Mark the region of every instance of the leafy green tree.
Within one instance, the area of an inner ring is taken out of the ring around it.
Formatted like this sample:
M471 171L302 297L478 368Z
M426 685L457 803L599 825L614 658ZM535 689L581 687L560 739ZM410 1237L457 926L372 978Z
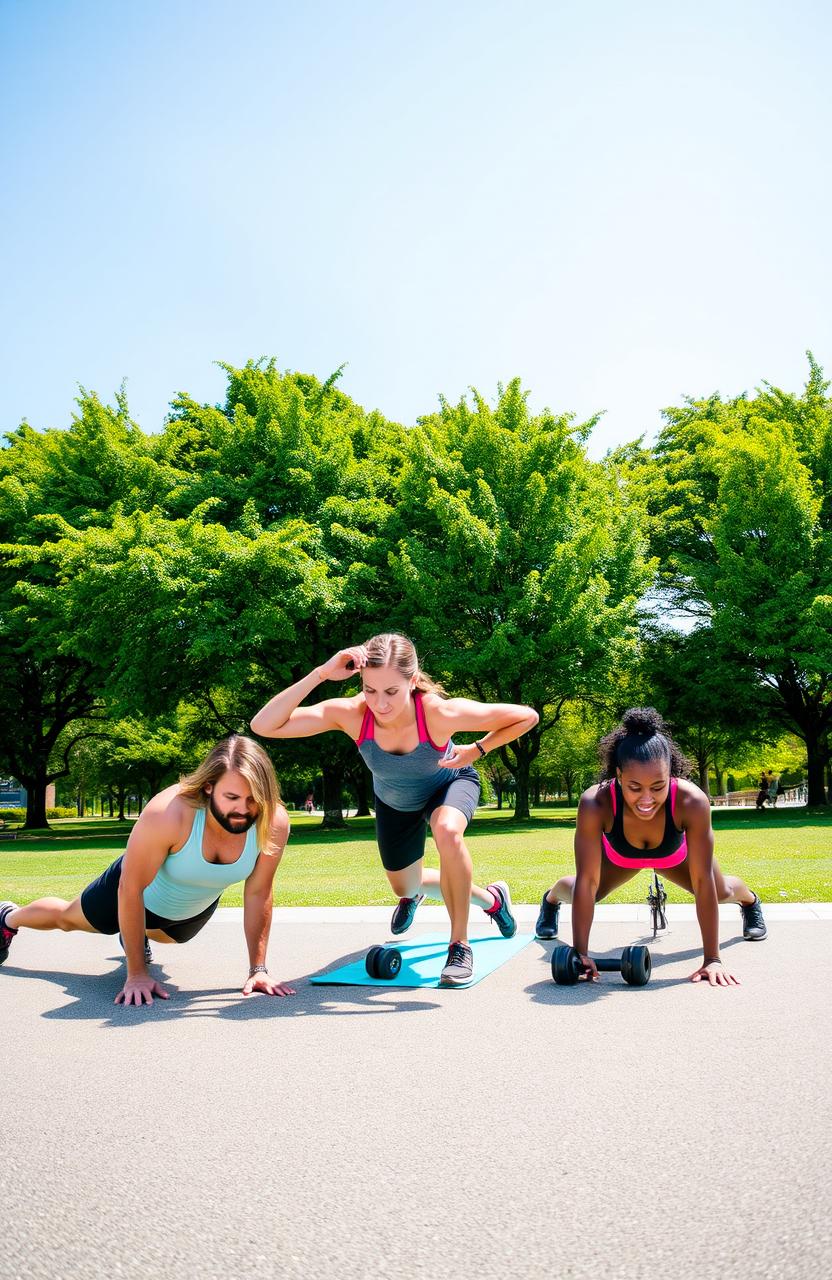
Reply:
M395 547L389 559L402 596L400 623L419 642L424 667L441 675L452 689L484 700L531 704L541 717L537 728L499 752L517 783L515 817L529 817L529 774L543 738L568 702L601 691L617 667L631 660L635 650L638 602L650 580L638 512L630 505L616 469L589 461L582 446L594 423L574 428L568 415L530 414L518 380L501 391L494 411L476 394L473 405L442 403L439 414L423 419L408 439L409 457L401 479Z
M646 643L643 652L644 677L650 688L650 700L669 722L674 737L695 767L700 787L710 796L709 774L712 767L721 774L720 764L752 746L760 748L777 736L773 715L774 710L770 690L743 664L737 664L732 651L720 644L713 628L699 627L688 633L664 630L654 633Z
M598 742L608 726L602 726L596 713L587 705L572 705L565 708L553 726L544 736L535 766L546 789L566 796L570 806L578 793L597 779L599 770Z
M76 629L87 624L74 610L72 578L60 556L42 553L66 522L75 522L80 530L106 526L115 511L139 510L166 488L166 470L154 461L148 441L130 419L123 390L113 406L104 406L96 396L83 391L78 401L79 411L68 430L34 431L26 422L6 436L7 447L0 451L0 691L5 713L0 731L0 767L17 777L28 792L27 827L46 827L45 791L48 784L67 776L74 747L96 732L104 716L104 692L108 677L106 665L91 646L81 653L75 644Z
M227 366L228 386L225 406L211 409L180 396L159 443L159 459L177 471L180 480L171 496L171 512L180 518L218 524L260 546L291 536L302 541L306 579L315 584L300 596L292 623L275 634L272 604L288 589L283 571L245 584L248 596L259 594L260 621L254 625L257 602L252 598L238 622L239 660L234 667L220 651L224 699L217 693L213 704L234 702L231 723L247 722L255 708L283 684L289 683L348 643L357 642L387 625L390 606L388 534L406 436L401 428L363 410L336 388L337 373L326 384L306 375L280 373L273 362L248 363L242 370ZM355 769L355 748L335 734L306 742L270 746L278 765L305 761L319 769L323 780L324 826L343 826L342 801L345 781L350 777L361 811L367 808L366 782ZM226 601L234 585L218 573L203 599ZM213 627L205 647L222 648L222 640Z
M513 776L498 753L491 753L480 763L479 772L484 775L497 800L497 809L502 811L504 796L510 793L514 785Z
M755 398L739 397L725 403L717 396L666 412L667 424L658 441L654 461L642 467L638 480L650 508L652 544L662 563L662 581L675 606L692 612L711 628L716 643L733 663L738 680L755 679L772 691L772 713L782 729L796 733L806 743L809 804L824 804L823 772L828 758L832 707L832 406L821 371L810 355L810 377L801 397L766 386Z

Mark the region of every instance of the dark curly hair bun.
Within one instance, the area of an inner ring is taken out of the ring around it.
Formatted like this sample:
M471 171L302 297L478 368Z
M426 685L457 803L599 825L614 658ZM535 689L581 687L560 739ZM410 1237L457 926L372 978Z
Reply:
M656 709L649 707L636 707L628 710L622 718L622 727L628 735L639 735L650 736L656 733L662 733L666 734L667 730L663 718Z
M659 712L654 707L635 707L626 711L619 726L601 740L599 747L602 781L615 778L617 769L625 767L629 762L644 763L660 759L666 761L673 777L688 776L691 767L670 735L668 727Z

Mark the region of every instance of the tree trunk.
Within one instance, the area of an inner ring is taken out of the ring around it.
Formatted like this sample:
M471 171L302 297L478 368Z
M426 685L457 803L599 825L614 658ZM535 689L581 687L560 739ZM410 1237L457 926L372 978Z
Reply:
M323 787L323 817L321 825L322 829L344 829L346 825L342 809L343 769L340 764L325 763L322 764Z
M23 829L49 829L46 814L46 801L47 771L45 765L43 769L38 768L31 775L18 777L20 782L27 791L27 801L26 816Z
M500 783L494 782L493 784L497 799L497 811L501 810L503 806L503 788Z
M709 778L709 753L706 747L696 753L696 760L698 775L698 784L708 798L710 799Z
M515 772L515 811L513 816L515 820L525 820L530 819L529 794L529 762L518 760Z
M118 813L118 820L123 822L125 819L125 809L126 789L122 784L117 789Z
M804 739L807 751L808 805L823 805L827 803L824 787L824 755L820 743L814 734L807 733Z
M500 756L507 769L511 770L515 783L515 820L530 820L529 795L529 783L531 768L539 754L541 737L539 725L511 744L511 756L506 747L500 747Z
M357 803L356 817L362 817L370 816L370 789L369 785L370 775L361 763L349 777L356 795Z
M716 782L716 791L719 796L724 796L726 792L724 776L724 771L723 769L716 759L713 760L714 766Z
M827 741L832 713L832 704L828 699L828 691L825 686L813 695L807 694L796 675L794 669L790 667L778 675L776 684L789 718L798 735L805 743L807 754L808 805L824 805L828 802L824 789L824 767L829 757Z

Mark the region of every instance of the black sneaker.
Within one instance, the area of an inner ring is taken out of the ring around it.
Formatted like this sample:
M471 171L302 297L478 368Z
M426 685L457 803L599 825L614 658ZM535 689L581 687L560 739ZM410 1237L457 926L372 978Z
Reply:
M395 935L401 934L409 929L414 919L417 908L424 899L425 894L419 894L414 897L401 898L393 913L391 921L391 932Z
M473 977L473 953L470 946L461 942L452 942L449 947L446 965L441 973L440 984L444 986L463 986L471 982Z
M767 930L762 911L762 906L759 896L755 895L754 903L748 904L739 904L743 923L743 937L747 940L763 940L767 935Z
M558 933L559 922L560 902L552 904L547 899L548 890L542 897L540 912L535 927L535 936L546 940L555 938Z
M7 914L16 908L17 904L10 901L4 901L0 903L0 964L4 963L8 956L11 943L16 935L18 931L7 926L5 922Z
M517 930L517 923L512 913L512 906L509 888L506 882L496 882L485 886L493 894L496 900L496 906L486 910L486 914L496 922L503 937L508 938L513 937Z
M146 965L152 963L153 959L153 954L147 937L145 937L144 944L144 961ZM124 949L122 936L119 932L118 936L119 942L123 951Z

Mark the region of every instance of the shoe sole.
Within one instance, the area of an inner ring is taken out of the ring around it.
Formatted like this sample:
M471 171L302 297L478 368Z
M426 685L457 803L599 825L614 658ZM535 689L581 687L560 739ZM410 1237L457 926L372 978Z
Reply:
M469 985L473 982L473 974L461 980L452 978L446 978L440 977L439 987L450 988L463 987Z
M390 931L395 936L400 936L406 932L412 925L414 921L416 911L424 900L425 895L421 895L413 910L413 913L408 923L404 926L398 929L393 926L392 920L391 919Z
M515 936L517 929L517 922L513 915L513 906L509 887L506 882L499 881L493 883L487 887L500 889L504 897L504 904L507 908L509 913L514 921L514 929L511 934L504 934L497 925L502 937L507 939Z

